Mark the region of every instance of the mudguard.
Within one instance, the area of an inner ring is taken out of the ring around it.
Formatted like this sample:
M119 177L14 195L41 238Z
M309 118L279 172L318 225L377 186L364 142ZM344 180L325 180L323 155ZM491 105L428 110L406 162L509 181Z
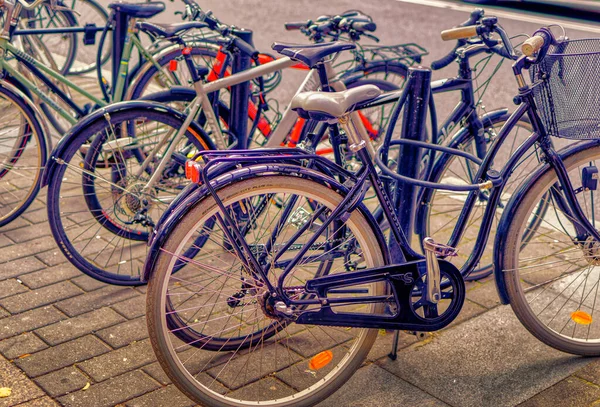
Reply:
M505 250L508 231L512 215L521 204L527 192L539 178L549 171L554 171L548 164L543 164L536 169L526 180L521 183L517 190L511 197L504 210L498 225L494 246L493 262L495 271L494 275L498 294L502 304L509 304L510 300L507 292L504 271L503 258L502 254ZM566 147L558 152L563 161L575 154L594 146L598 146L599 141L589 141L579 143Z
M281 163L268 163L264 164L258 164L222 173L212 179L211 185L217 190L235 182L264 175L284 175L301 177L320 182L343 195L347 194L349 189L334 179L318 171L296 165ZM190 188L186 199L179 200L179 205L168 211L169 215L159 224L151 239L142 277L142 281L147 281L151 278L154 265L159 255L160 249L169 233L195 204L209 195L208 189L202 185L197 185L194 189ZM389 265L389 255L385 238L370 211L362 203L356 207L373 226L379 245L383 251L385 262Z
M185 114L171 107L154 102L144 101L125 101L106 106L93 112L81 120L66 133L52 151L42 177L42 186L46 186L51 178L57 167L57 160L61 160L65 153L67 148L78 142L81 137L88 137L85 133L81 134L91 125L98 120L104 121L108 115L123 111L135 109L145 109L149 111L155 111L168 114L177 118L182 121L186 119ZM208 149L216 149L210 138L206 136L204 130L193 120L190 125L191 131L202 136L204 141L207 145Z

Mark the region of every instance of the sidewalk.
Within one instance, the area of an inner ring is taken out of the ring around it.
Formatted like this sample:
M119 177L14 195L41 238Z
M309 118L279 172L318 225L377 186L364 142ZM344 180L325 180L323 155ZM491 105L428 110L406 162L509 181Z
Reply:
M3 230L0 236L0 386L12 388L11 397L0 399L0 406L55 406L185 406L193 404L170 383L156 362L147 337L144 315L144 288L120 288L99 283L74 269L56 247L47 227L43 192L30 210ZM418 343L413 336L402 334L398 358L395 362L387 358L393 335L381 333L366 363L342 389L324 402L322 406L513 406L521 403L525 406L588 406L600 401L600 360L579 358L555 351L538 341L521 326L509 307L498 306L494 282L488 278L485 282L469 283L466 303L460 316L450 327Z

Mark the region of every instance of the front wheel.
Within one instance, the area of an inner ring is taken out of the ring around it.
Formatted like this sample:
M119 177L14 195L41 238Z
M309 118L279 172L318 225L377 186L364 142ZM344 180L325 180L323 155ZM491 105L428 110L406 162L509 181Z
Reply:
M236 253L237 243L228 238L231 229L222 226L220 208L210 195L191 205L172 228L156 241L162 241L149 283L147 299L147 320L151 341L159 362L174 384L193 400L203 405L220 406L312 406L325 398L344 384L364 360L376 337L376 330L294 324L294 317L284 317L273 308L276 302L261 277L247 269ZM290 260L301 253L303 246L342 200L340 194L320 183L296 177L290 182L290 176L265 175L233 183L217 192L227 213L237 221L247 245L259 264L266 269L269 280L275 285ZM347 219L332 222L302 256L298 264L283 282L282 290L296 300L314 298L302 291L305 281L320 275L343 273L359 267L373 267L383 264L383 256L371 223L358 209ZM368 313L381 312L381 305L357 304L336 307L344 311ZM383 283L372 283L359 287L371 295L384 292ZM303 312L319 305L290 306L291 313Z
M555 171L549 167L545 172L526 182L527 190L516 195L516 200L510 203L502 219L508 226L504 241L496 242L496 247L502 247L498 269L504 279L511 306L519 319L532 334L543 342L561 351L584 356L600 356L600 320L596 309L600 307L600 242L582 233L577 221L570 214ZM582 182L583 168L593 166L600 167L600 146L596 145L567 157L564 161L579 204L588 220L597 225L600 199L598 190L586 189ZM547 205L548 209L540 214L539 205ZM532 222L537 227L531 228Z

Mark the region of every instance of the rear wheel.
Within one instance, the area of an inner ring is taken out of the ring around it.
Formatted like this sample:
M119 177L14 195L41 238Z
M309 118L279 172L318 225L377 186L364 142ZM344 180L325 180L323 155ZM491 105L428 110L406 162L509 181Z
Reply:
M73 264L88 275L111 284L130 285L141 284L140 274L147 251L146 243L155 223L172 200L187 183L184 174L184 166L188 155L209 148L210 144L202 130L191 125L177 145L173 156L152 188L146 188L146 184L154 172L172 138L182 126L184 119L160 110L134 108L121 110L102 116L98 115L97 119L81 130L80 134L62 155L61 160L49 181L48 196L48 215L53 234L61 249Z
M273 310L274 300L259 277L244 267L219 220L219 209L212 196L196 202L163 239L159 256L152 269L147 298L148 327L152 344L161 365L173 382L197 403L216 406L262 405L283 406L309 406L321 401L344 384L364 360L376 337L376 330L320 326L296 325L291 318L284 318ZM270 263L269 280L276 284L285 266L296 254L322 221L311 214L315 209L326 217L342 201L342 196L322 184L295 177L261 176L232 184L218 192L228 213L236 219L252 252L263 267ZM357 210L346 220L333 222L308 250L292 273L284 279L284 290L295 298L315 298L300 289L308 279L319 275L342 273L355 269L355 265L370 267L383 264L383 256L370 222ZM381 305L354 304L337 307L337 311L356 312L370 314L383 311ZM277 253L306 222L313 225L296 237L295 245L275 260ZM370 283L360 287L365 294L384 293L383 283ZM300 308L293 307L293 314L312 309L318 305L307 305ZM277 236L271 235L276 224L283 226ZM288 222L280 216L288 208ZM325 360L322 367L315 363L320 358ZM179 325L171 323L176 315ZM201 247L194 247L203 240Z

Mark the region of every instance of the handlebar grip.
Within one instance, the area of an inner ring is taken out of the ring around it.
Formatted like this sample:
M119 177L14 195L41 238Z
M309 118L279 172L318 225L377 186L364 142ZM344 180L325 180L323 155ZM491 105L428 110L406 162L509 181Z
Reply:
M294 30L299 30L303 28L307 27L307 22L293 22L289 23L285 23L284 25L285 29L289 31Z
M444 57L431 63L431 69L434 70L438 70L443 68L451 64L456 58L455 50L454 50Z
M476 36L478 35L477 30L477 26L473 26L463 27L459 27L446 30L441 32L441 36L442 40L446 41L464 39Z
M523 54L529 57L541 49L545 44L545 38L539 35L535 35L524 42L521 49L522 49Z
M254 47L245 41L237 37L233 37L233 44L243 53L253 58L253 59L258 57L259 53Z
M359 31L366 31L373 32L375 31L377 27L375 23L373 22L353 22L351 25L352 29Z

